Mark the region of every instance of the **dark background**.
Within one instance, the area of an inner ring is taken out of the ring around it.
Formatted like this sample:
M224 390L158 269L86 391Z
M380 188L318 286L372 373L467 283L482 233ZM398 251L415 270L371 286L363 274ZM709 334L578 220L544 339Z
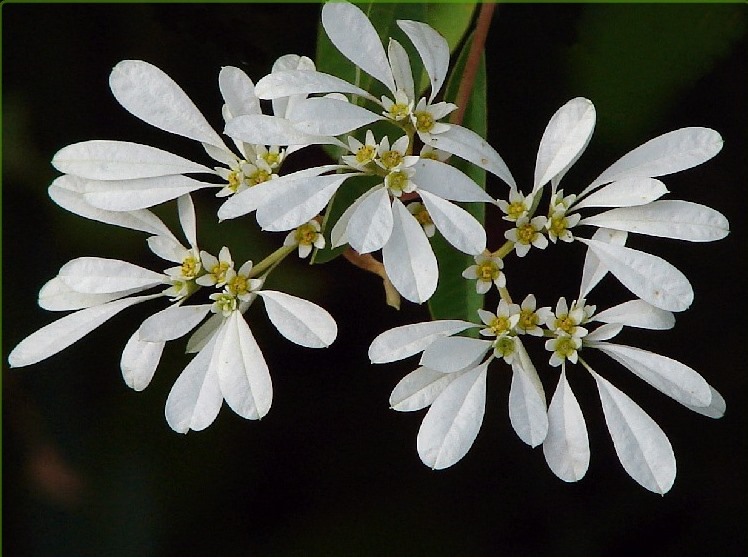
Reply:
M708 126L722 133L726 146L716 158L699 167L664 179L674 197L706 204L727 214L733 232L715 244L690 244L660 239L631 239L631 245L663 255L691 278L697 298L672 331L627 333L623 340L674 357L700 371L727 399L727 415L717 422L690 412L604 359L591 359L596 368L639 403L667 432L678 458L678 476L671 492L659 498L628 478L615 457L592 382L582 374L571 378L589 426L592 460L585 479L565 485L548 470L540 448L529 450L512 432L506 409L509 379L500 366L490 376L485 422L474 446L461 463L437 473L420 464L414 440L424 412L400 414L387 409L389 391L416 362L371 367L365 354L369 342L384 329L426 318L426 308L409 305L398 313L384 306L378 280L339 261L310 269L294 262L273 275L272 287L315 300L336 316L341 332L332 348L315 352L281 339L258 311L250 322L269 363L276 393L271 413L259 423L241 420L226 407L207 431L181 436L168 429L162 410L170 387L187 361L178 342L169 347L153 382L142 394L130 391L119 376L119 355L129 335L153 308L136 308L120 315L79 343L36 366L3 372L3 556L221 556L360 555L737 556L746 554L746 367L745 363L746 209L746 11L744 5L501 5L496 12L488 43L490 138L522 185L530 182L539 138L550 115L568 99L582 94L596 102L599 123L589 149L563 182L567 191L577 191L622 154L656 135L684 126ZM36 306L37 289L71 258L92 254L157 266L139 233L87 221L62 211L47 198L46 187L57 176L49 162L58 148L85 139L122 139L150 144L201 161L207 160L195 143L157 130L128 115L114 100L107 87L108 72L120 59L144 59L159 66L181 85L219 131L221 124L217 74L222 65L238 65L256 81L281 53L313 54L319 5L3 5L3 340L5 356L21 339L54 318ZM511 264L510 283L542 295L575 297L583 251L576 245ZM216 254L226 238L237 260L259 259L281 243L283 236L257 237L250 221L215 225L216 201L207 195L198 199L201 246ZM537 362L550 397L558 373ZM489 234L501 238L498 215L490 213ZM624 299L614 281L606 280L611 301ZM605 308L607 294L602 286L593 301ZM173 206L159 212L173 224ZM489 182L496 197L505 190ZM233 248L242 233L246 246Z

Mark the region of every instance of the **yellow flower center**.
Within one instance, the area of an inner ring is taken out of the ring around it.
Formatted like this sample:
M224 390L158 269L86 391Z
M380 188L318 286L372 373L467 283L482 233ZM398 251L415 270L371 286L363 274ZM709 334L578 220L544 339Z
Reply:
M559 237L563 235L567 228L566 218L563 216L552 216L550 222L549 231L556 236Z
M228 262L220 262L213 267L210 272L214 277L217 283L225 282L226 276L227 271L230 266Z
M555 352L561 356L567 358L571 356L577 349L571 337L561 337L555 347Z
M386 169L390 169L395 167L402 163L403 159L403 155L398 151L394 150L390 150L381 154L380 160Z
M241 183L241 180L239 176L239 171L232 171L228 177L228 186L235 194Z
M393 172L388 175L388 185L389 189L396 193L399 192L401 193L407 186L409 180L407 175L403 172L397 171L399 172Z
M395 120L400 120L408 116L409 111L409 107L407 104L399 103L394 103L389 109L390 117Z
M236 274L228 283L228 288L231 293L235 296L246 294L248 291L248 278L242 275Z
M536 231L530 223L524 225L517 228L517 237L519 242L523 244L531 244L533 239L536 235Z
M356 160L359 164L364 164L369 162L373 159L375 152L375 147L370 145L365 145L358 149L355 156Z
M538 325L539 319L537 315L534 311L527 309L521 310L519 321L518 324L520 328L526 331L532 330Z
M498 316L494 319L493 319L489 325L489 327L496 336L500 336L511 329L510 321L507 317L503 316Z
M246 178L247 184L251 187L258 184L262 183L266 181L271 178L271 173L267 172L268 171L262 169L258 169L253 173Z
M199 262L196 258L192 256L187 256L183 261L181 267L181 273L183 277L190 279L195 277L200 268Z
M558 317L555 322L556 328L561 330L571 335L573 333L577 326L573 319L567 314L561 317Z
M300 226L296 229L295 234L295 238L298 243L302 245L312 245L316 238L318 233L314 226L308 223Z
M272 166L277 165L280 159L280 153L272 152L267 152L262 155L262 157L268 165L272 167Z
M435 122L432 114L426 111L420 111L415 113L416 123L416 127L419 132L429 132L434 126Z
M496 280L499 276L501 271L498 267L493 261L488 260L483 262L478 265L477 274L480 280L487 281L492 281Z
M504 336L499 338L494 341L494 350L497 355L504 357L508 356L515 352L515 342L513 337Z
M523 216L526 211L525 203L521 201L514 201L508 205L507 214L511 219L516 220Z
M423 207L414 214L414 216L419 223L423 226L433 224L433 222L427 209Z

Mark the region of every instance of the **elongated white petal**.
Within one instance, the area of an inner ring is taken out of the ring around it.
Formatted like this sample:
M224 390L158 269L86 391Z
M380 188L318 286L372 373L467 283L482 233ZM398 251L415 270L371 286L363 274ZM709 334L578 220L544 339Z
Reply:
M606 170L583 191L580 197L603 184L631 177L656 177L670 174L696 166L705 162L716 155L721 150L723 143L721 136L715 131L707 128L691 127L677 130L658 136L623 156Z
M79 216L104 223L158 235L171 236L172 234L163 222L154 214L147 210L141 210L125 212L103 210L89 204L84 197L84 186L83 179L69 175L65 175L56 179L48 189L49 197L61 207Z
M649 235L698 242L707 242L722 239L729 233L729 222L721 213L703 205L679 200L661 200L639 206L616 208L594 216L583 219L578 223Z
M608 340L618 335L623 328L623 325L619 323L608 323L598 327L585 336L583 339L585 343L603 341Z
M409 58L407 53L400 43L394 39L390 38L388 46L388 57L397 90L403 91L408 99L415 99L415 90L412 71Z
M178 200L178 214L180 224L189 244L192 248L196 248L197 244L197 225L194 204L190 195L186 194L179 197Z
M187 249L177 240L173 237L169 236L153 236L148 238L147 242L150 249L157 256L167 261L181 264L185 256Z
M141 290L165 283L165 276L163 275L124 261L92 257L82 257L70 261L61 268L58 275L66 285L77 292L95 294L102 293L112 293L136 289Z
M586 298L589 293L602 279L608 272L607 268L594 253L591 249L586 250L585 259L580 287L579 299ZM593 240L618 245L624 245L627 238L627 233L619 231L604 229L601 228L596 231L592 238Z
M668 262L656 256L625 247L593 240L578 239L588 246L613 275L627 288L638 297L662 309L677 312L686 310L693 301L693 290L686 276Z
M194 104L179 86L163 71L149 63L137 60L125 60L118 63L112 70L109 81L110 87L115 97L125 109L142 120L160 129L204 143L208 143L224 150L229 151L220 137L212 128Z
M543 453L552 472L562 480L568 482L575 482L584 477L589 465L590 456L589 443L585 420L578 402L566 378L565 371L561 372L559 382L548 409L548 432L543 444Z
M272 231L285 231L290 230L310 220L320 213L343 182L351 176L351 174L332 174L334 175L312 177L302 180L296 180L288 184L276 194L272 196L272 203L266 202L259 206L256 212L256 220L263 230Z
M544 441L548 430L548 419L545 394L536 370L522 344L519 340L517 346L517 357L511 362L513 371L508 403L510 421L519 438L532 447L536 447Z
M271 379L267 365L262 353L241 313L237 311L228 318L224 333L217 343L211 366L216 365L219 385L224 398L233 411L242 417L253 420L263 418L271 408L273 392Z
M553 115L546 128L542 137L537 155L534 178L534 191L547 183L555 176L569 167L587 145L595 126L596 116L594 105L587 99L578 97L569 101L564 105Z
M196 353L204 348L217 332L224 321L223 315L219 313L212 316L195 330L188 340L185 352L188 353Z
M606 323L618 323L627 326L647 329L660 330L664 330L671 329L675 323L675 319L673 313L656 307L643 300L632 300L604 310L594 315L594 320Z
M416 171L412 179L421 190L425 190L443 199L461 202L483 202L492 203L493 199L474 181L455 167L433 159L420 159L414 167Z
M225 133L231 137L252 144L277 145L295 145L302 146L318 144L331 144L346 147L335 138L308 134L295 127L294 123L289 120L267 115L258 114L240 116L229 121L225 127Z
M163 176L159 177L112 181L90 181L86 183L83 197L91 206L108 211L132 211L148 208L176 199L181 196L200 189L218 187L214 184L199 181L183 176Z
M232 117L235 117L247 114L260 114L261 110L258 97L256 97L252 80L240 69L232 66L226 66L221 68L219 75L219 89Z
M424 351L420 360L421 365L443 373L452 373L464 369L473 362L478 361L490 350L492 345L491 341L466 337L455 336L435 339Z
M39 293L38 300L39 306L50 311L64 311L77 310L103 304L138 292L143 289L139 288L112 293L97 294L83 293L77 292L73 290L58 277L54 277L42 286Z
M472 255L482 254L486 247L486 233L480 223L469 213L463 209L424 190L419 193L435 226L449 243L462 252Z
M209 426L216 418L223 402L223 395L220 388L216 365L211 365L217 346L221 344L227 328L225 319L219 331L197 355L192 359L179 376L171 389L166 401L165 414L167 422L172 429L179 433L186 433L190 430L200 431Z
M351 218L365 200L372 195L376 194L379 190L376 188L372 188L356 199L343 213L333 227L330 233L331 245L334 249L349 242L347 229Z
M415 411L429 406L448 385L460 375L459 373L444 374L425 367L420 367L404 377L395 387L390 395L389 402L392 409L399 411Z
M130 142L99 140L93 140L73 144L63 148L54 155L52 165L61 172L95 180L123 180L194 173L215 173L212 169L154 147Z
M479 325L466 321L456 320L439 320L435 321L406 325L394 328L379 334L372 342L368 350L368 355L371 363L385 363L404 359L422 351L438 338L455 334Z
M173 305L147 318L142 324L139 330L141 341L152 342L168 341L182 337L193 329L206 317L210 310L211 304L185 306Z
M463 457L473 444L482 424L485 408L487 365L484 364L456 378L437 396L423 420L417 436L417 450L422 462L434 469L442 469L453 465Z
M395 84L385 51L377 32L365 14L357 7L348 3L333 2L324 5L322 11L322 24L330 40L343 55L360 68L386 86L390 91L394 92Z
M45 326L27 337L14 348L8 357L10 367L21 367L33 364L43 360L63 350L126 308L141 302L156 298L162 295L156 295L136 297L113 301L105 304L86 308L61 318Z
M158 365L166 342L147 342L139 340L140 330L137 330L130 338L125 346L121 357L120 364L122 375L127 386L137 391L142 391L149 385Z
M429 299L435 292L438 280L438 268L437 261L429 242L421 226L398 199L394 199L392 204L393 210L393 230L389 240L382 249L384 267L392 283L401 295L412 302L421 303Z
M653 178L641 177L631 177L615 181L578 200L573 205L574 210L586 207L625 207L641 205L655 201L668 192L664 183Z
M325 97L314 97L294 103L292 111L287 116L294 124L296 128L307 134L316 135L335 136L347 133L380 120L384 119L384 117L369 110L340 99Z
M381 249L390 238L393 227L393 214L388 191L385 187L379 186L369 195L364 198L350 217L347 229L347 237L350 244L355 250L362 254L369 253Z
M269 319L284 337L293 342L302 346L313 348L321 348L329 346L333 343L337 335L337 326L335 321L327 311L315 304L306 300L280 292L264 290L258 292L264 302Z
M358 95L377 102L374 97L364 90L342 79L332 75L320 72L308 70L285 70L272 73L259 80L255 87L255 92L260 99L275 99L285 97L318 93L326 93L337 92Z
M687 404L683 405L691 410L702 415L716 419L723 417L726 409L726 402L720 393L710 386L712 400L709 406L703 407L698 407Z
M640 378L668 396L682 404L694 407L708 407L711 403L711 390L709 385L698 372L682 363L667 357L638 348L621 345L605 343L600 343L593 346L618 362Z
M508 168L499 154L486 141L473 131L457 125L450 125L449 129L443 133L430 135L425 142L429 145L460 157L492 173L512 187L516 187L515 182Z
M431 88L429 103L431 103L440 90L444 83L449 65L449 46L446 40L430 26L420 22L408 20L398 20L397 24L405 33L416 48L423 62L424 67L429 77Z
M292 54L280 56L273 64L271 72L276 73L289 70L301 70L314 71L315 67L314 62L309 58ZM298 99L306 98L306 94L301 94L288 97L277 97L272 100L273 114L282 118L285 118L288 111Z
M609 382L597 374L593 373L600 396L606 421L617 455L626 472L638 483L650 491L663 495L672 487L676 474L676 463L672 447L667 437L657 424L633 401Z

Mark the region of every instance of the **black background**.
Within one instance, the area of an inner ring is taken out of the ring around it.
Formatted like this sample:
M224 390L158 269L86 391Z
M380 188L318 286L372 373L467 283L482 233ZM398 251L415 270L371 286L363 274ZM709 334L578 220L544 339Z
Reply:
M461 463L437 473L419 463L414 441L422 415L399 414L388 409L389 391L416 362L371 367L365 353L372 338L387 328L427 318L426 308L409 305L398 313L384 306L378 280L339 261L310 269L295 263L274 275L272 287L314 300L335 315L341 331L333 348L320 351L299 348L279 337L259 311L251 324L271 368L275 392L272 412L259 423L243 421L225 407L209 430L182 436L168 429L162 409L172 383L186 362L178 342L170 346L151 386L141 394L128 390L118 372L119 356L127 338L152 308L130 309L64 352L28 369L3 371L3 556L360 555L738 556L746 553L746 371L745 358L746 14L744 6L504 5L496 11L487 47L490 138L522 185L530 182L539 138L550 115L568 99L583 94L597 103L598 126L589 149L564 181L567 191L577 191L622 154L652 137L682 126L714 127L726 138L723 152L703 166L663 179L675 197L705 204L724 212L731 221L731 236L715 244L688 244L659 239L635 239L631 245L663 255L691 278L697 298L672 331L632 333L623 340L676 358L699 370L727 399L728 411L718 422L688 411L605 360L593 360L598 370L638 402L666 430L678 458L678 478L664 498L645 491L626 475L614 454L592 382L581 374L570 377L589 424L592 460L587 476L576 484L563 484L547 468L540 449L531 450L518 440L507 419L508 373L490 374L486 418L475 445ZM72 257L95 255L154 265L140 234L86 221L58 209L45 194L56 173L49 163L56 150L75 141L98 138L139 141L205 162L198 145L147 126L121 109L107 89L108 72L121 59L144 59L159 66L180 84L219 131L221 123L217 75L221 65L238 65L256 80L267 72L276 57L289 51L313 56L319 5L3 5L3 353L53 318L35 305L38 288ZM711 29L718 20L735 39L668 90L647 89L648 79L688 62L663 29L670 19L685 18ZM576 245L511 264L510 284L541 296L575 295L583 251ZM214 252L244 233L244 254L257 260L281 243L283 236L259 238L249 222L215 225L216 201L207 196L198 199L202 247ZM623 59L594 65L595 53L613 36ZM550 397L557 373L538 363ZM498 215L486 225L495 245L502 234ZM609 278L610 300L624 299ZM642 21L655 23L642 44ZM159 212L173 224L173 208ZM506 190L489 182L495 196ZM310 151L309 163L323 154Z

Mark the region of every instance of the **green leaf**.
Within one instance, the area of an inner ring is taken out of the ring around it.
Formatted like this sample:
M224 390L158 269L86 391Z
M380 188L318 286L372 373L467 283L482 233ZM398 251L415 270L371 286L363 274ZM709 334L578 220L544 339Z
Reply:
M464 279L461 274L466 268L474 263L474 258L456 250L438 234L432 240L432 245L439 264L439 282L436 292L429 301L429 308L433 319L456 319L473 320L478 309L482 308L483 296L475 291L475 282ZM482 56L471 95L466 108L463 125L485 138L487 133L487 97L485 57ZM468 40L461 52L447 85L445 97L449 102L455 100L472 40ZM451 160L453 165L471 177L476 183L485 188L486 176L485 171L454 156ZM460 204L483 225L485 218L485 206L479 203Z

